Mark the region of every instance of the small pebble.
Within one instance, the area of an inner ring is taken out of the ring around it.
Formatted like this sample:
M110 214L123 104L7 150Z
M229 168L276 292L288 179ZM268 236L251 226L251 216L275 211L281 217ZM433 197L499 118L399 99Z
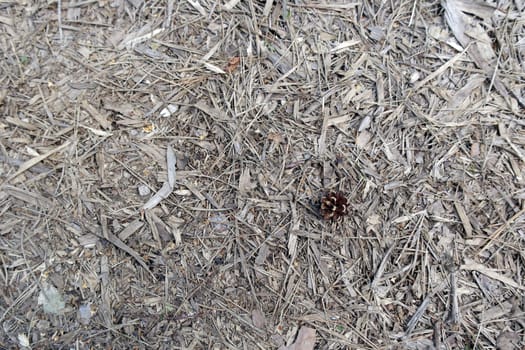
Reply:
M138 187L138 191L139 195L144 197L145 196L149 195L151 191L149 187L145 185L141 185Z

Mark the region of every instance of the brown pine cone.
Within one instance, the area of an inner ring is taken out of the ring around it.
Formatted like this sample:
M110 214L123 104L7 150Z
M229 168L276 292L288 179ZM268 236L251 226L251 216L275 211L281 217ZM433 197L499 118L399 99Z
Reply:
M344 194L340 192L330 192L324 196L321 201L321 214L325 220L338 220L343 216L348 214L348 208L347 210L348 201Z

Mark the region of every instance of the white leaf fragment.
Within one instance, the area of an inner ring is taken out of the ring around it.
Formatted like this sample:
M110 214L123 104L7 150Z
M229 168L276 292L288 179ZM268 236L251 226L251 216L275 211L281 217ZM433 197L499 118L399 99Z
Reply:
M26 334L22 333L19 333L18 336L18 340L19 344L22 348L26 348L30 346L30 343L28 338Z
M52 285L44 283L38 297L38 305L43 305L43 309L45 313L57 314L62 314L65 308L65 303L62 296L56 288Z
M365 130L361 131L363 132L358 133L358 134L355 141L356 146L361 149L365 148L366 146L369 142L371 140L372 134Z
M141 184L138 188L138 192L140 196L144 197L150 194L151 190L150 189L147 185Z
M170 104L160 111L159 115L164 118L169 117L174 113L178 111L179 107L178 105Z

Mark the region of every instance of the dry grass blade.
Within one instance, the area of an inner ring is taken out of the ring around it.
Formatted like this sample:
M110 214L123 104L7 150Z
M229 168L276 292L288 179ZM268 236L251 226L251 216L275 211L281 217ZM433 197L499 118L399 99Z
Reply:
M121 241L125 241L127 239L143 226L144 224L141 220L137 219L136 219L125 227L118 235L118 237Z
M449 300L450 298L449 306L450 310L447 319L448 323L454 326L456 326L460 323L461 319L460 311L458 303L457 279L456 270L450 273L450 291Z
M89 227L90 232L95 235L108 241L118 248L125 252L134 258L151 276L154 280L156 279L149 267L144 260L135 250L131 248L123 242L116 236L109 232L106 232L103 234L100 233L94 228Z
M41 195L25 190L23 190L14 186L4 185L3 190L6 194L23 201L29 205L33 205L37 207L46 208L52 208L52 202L48 199Z
M507 228L514 223L519 219L523 219L525 214L525 208L524 208L514 215L496 230L487 238L485 242L486 242L478 252L478 255L487 249L492 245L493 245L500 235L504 233Z
M448 70L455 64L463 58L465 52L468 51L468 44L467 47L461 52L457 54L452 58L442 65L436 70L430 74L424 79L420 81L415 84L413 89L417 92L418 91L429 82L438 77Z
M1 189L6 183L10 182L15 179L23 173L34 166L38 164L52 155L61 151L65 149L70 146L71 142L67 141L59 146L50 150L43 154L35 157L29 160L22 164L16 172L8 177L0 186Z
M463 206L458 202L454 202L454 205L460 219L462 223L465 233L466 238L471 238L473 233L472 226Z
M512 279L498 272L493 269L490 269L485 266L470 259L466 259L465 264L461 265L461 269L466 270L472 270L477 271L493 279L501 282L513 288L521 290L525 290L525 286L519 284Z

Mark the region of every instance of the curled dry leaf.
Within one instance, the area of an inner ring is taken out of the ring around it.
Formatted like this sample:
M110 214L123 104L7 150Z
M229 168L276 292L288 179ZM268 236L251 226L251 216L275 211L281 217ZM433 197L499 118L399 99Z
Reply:
M231 73L237 69L240 63L240 57L236 56L229 59L228 64L228 65L225 69L226 72Z
M268 132L267 138L271 141L272 141L277 144L279 144L283 142L284 140L283 136L279 133L274 132L270 132L269 134Z
M161 201L169 196L173 190L175 185L176 175L176 157L172 147L168 145L167 152L167 163L168 181L164 183L161 189L151 197L149 201L144 205L142 209L145 210L151 209L158 205Z

